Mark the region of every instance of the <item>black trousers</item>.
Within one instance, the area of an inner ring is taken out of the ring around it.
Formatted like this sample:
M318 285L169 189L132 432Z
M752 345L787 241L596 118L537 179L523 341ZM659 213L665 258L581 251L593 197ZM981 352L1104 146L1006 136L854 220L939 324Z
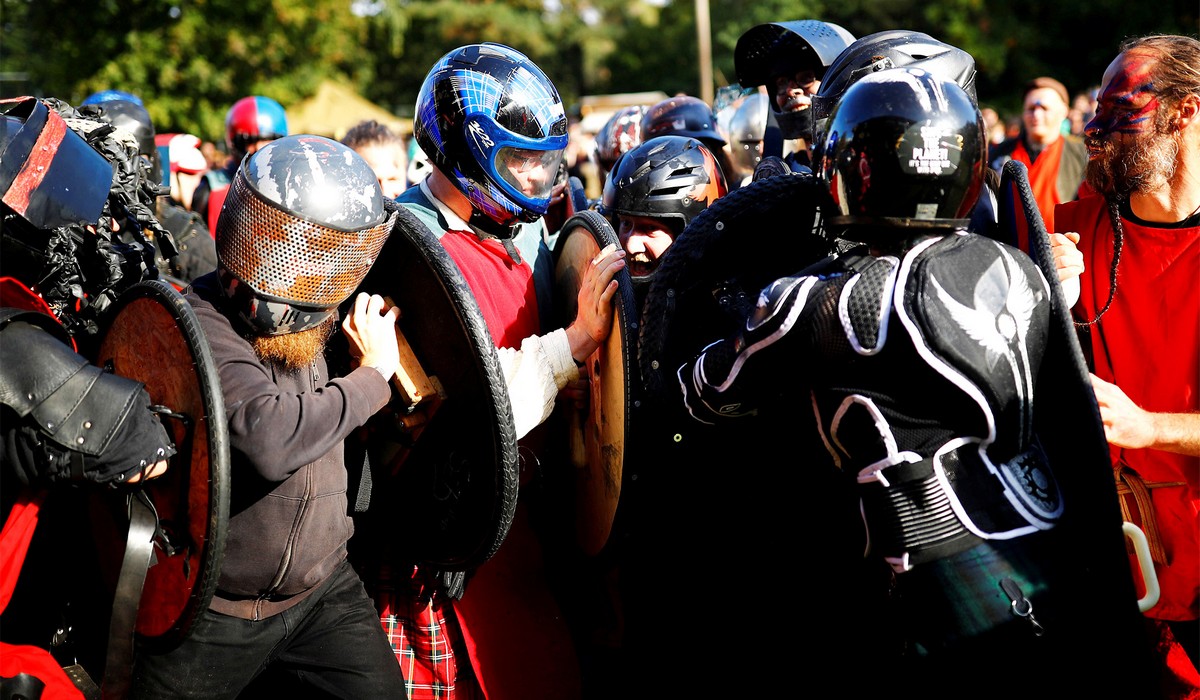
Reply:
M260 674L270 669L272 675L282 674L308 690L304 697L361 698L405 698L405 688L401 670L381 626L378 614L360 579L349 563L345 563L312 595L286 611L266 619L253 621L205 611L191 635L179 647L164 654L138 653L133 676L131 698L193 698L200 699L235 698Z

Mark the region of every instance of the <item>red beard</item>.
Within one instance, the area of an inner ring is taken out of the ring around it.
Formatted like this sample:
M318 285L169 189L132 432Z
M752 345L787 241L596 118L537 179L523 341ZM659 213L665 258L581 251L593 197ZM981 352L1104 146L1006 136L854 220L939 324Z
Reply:
M1152 130L1129 135L1111 134L1100 139L1089 138L1087 142L1090 150L1097 154L1090 158L1086 173L1087 182L1092 188L1108 197L1127 198L1133 193L1154 191L1165 187L1174 176L1178 166L1179 141L1157 117Z

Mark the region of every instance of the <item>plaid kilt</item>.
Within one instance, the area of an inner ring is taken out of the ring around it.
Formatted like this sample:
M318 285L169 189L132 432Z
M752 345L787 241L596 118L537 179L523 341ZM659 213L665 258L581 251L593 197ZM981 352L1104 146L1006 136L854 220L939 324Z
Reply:
M393 578L390 572L381 572L373 595L383 628L402 670L409 700L483 700L468 662L464 667L464 675L460 678L458 657L464 658L462 636L450 605L428 594L417 568L413 567L406 577Z

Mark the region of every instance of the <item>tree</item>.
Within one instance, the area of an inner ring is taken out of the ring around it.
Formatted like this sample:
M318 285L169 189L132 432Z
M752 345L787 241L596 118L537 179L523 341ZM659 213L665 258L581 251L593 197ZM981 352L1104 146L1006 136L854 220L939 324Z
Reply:
M374 67L363 45L367 24L348 10L347 0L192 0L175 4L160 0L132 0L79 3L72 0L3 0L5 38L0 70L26 72L34 94L54 96L76 105L94 91L113 88L132 92L144 100L159 132L186 131L222 143L225 112L234 101L249 94L269 96L286 106L313 94L323 79L340 79L355 84ZM117 27L118 31L96 31L100 28Z
M694 0L227 0L0 0L3 40L0 44L0 94L55 96L74 104L98 89L121 88L143 97L159 131L188 131L221 143L225 110L237 99L250 93L271 96L286 107L312 95L324 79L339 80L401 116L410 116L421 83L434 62L452 48L475 41L499 41L521 50L548 73L569 106L586 94L658 90L700 95ZM1152 32L1196 34L1198 10L1194 0L1171 0L1173 13L1160 5L1109 0L1019 0L987 4L982 0L765 0L710 0L713 78L717 88L735 81L733 54L738 36L762 22L817 18L838 23L858 37L892 27L923 31L972 53L978 64L977 90L981 101L1011 113L1019 109L1021 84L1038 75L1053 75L1074 91L1096 85L1123 37Z

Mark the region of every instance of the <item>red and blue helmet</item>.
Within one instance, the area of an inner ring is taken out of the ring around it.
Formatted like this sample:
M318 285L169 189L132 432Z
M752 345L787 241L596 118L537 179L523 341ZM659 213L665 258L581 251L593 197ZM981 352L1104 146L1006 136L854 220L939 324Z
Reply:
M289 134L286 113L281 104L271 98L260 96L247 96L234 103L228 111L226 117L226 142L231 154L242 155L246 153L249 144L259 141L277 139Z
M447 177L484 217L475 219L490 227L503 229L521 222L534 222L547 211L554 179L568 143L567 118L559 93L545 73L523 54L505 45L487 42L460 47L444 55L428 73L418 95L414 120L414 138L434 166ZM525 193L511 171L517 162L539 164L550 174L537 192Z

